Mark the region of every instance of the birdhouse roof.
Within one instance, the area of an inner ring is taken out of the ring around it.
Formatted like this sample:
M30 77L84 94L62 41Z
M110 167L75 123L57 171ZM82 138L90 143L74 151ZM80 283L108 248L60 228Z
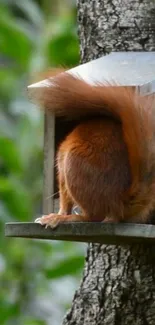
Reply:
M145 95L148 94L155 93L155 52L113 52L107 55L83 64L67 71L70 73L84 79L87 82L93 84L103 82L101 83L108 82L116 84L114 85L127 86L134 86L138 88L140 92ZM33 84L28 87L28 92L30 92L31 98L35 97L40 88L47 87L49 83L48 80L44 80L37 83Z

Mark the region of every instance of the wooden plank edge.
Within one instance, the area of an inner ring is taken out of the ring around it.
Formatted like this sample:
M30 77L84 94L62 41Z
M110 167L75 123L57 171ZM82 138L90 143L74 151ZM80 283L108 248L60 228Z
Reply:
M46 229L39 224L31 222L30 223L26 222L18 222L14 223L5 223L5 237L16 237L36 239L61 240L69 241L86 242L91 242L103 244L122 244L145 243L155 243L155 225L135 224L124 224L126 223L112 224L81 222L60 224L57 228L53 230L50 228Z

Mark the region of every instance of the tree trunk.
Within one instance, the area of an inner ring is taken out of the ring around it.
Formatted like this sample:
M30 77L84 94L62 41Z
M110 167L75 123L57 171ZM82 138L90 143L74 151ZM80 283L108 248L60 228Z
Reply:
M87 252L86 263L83 277L80 287L75 294L71 309L65 317L62 325L155 325L155 246L150 246L136 245L125 247L108 246L95 244L89 244ZM101 56L112 51L151 51L155 50L155 1L147 0L78 0L78 13L79 35L81 43L81 62L86 62Z

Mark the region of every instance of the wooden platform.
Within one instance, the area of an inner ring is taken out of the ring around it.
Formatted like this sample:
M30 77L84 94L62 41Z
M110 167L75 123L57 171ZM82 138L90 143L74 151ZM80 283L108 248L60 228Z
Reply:
M120 224L88 223L72 223L60 224L54 231L50 228L46 229L39 224L31 223L20 223L6 223L5 228L5 237L17 237L37 239L55 240L59 240L81 242L90 242L104 244L112 244L120 245L138 243L148 244L155 243L155 225L131 224Z

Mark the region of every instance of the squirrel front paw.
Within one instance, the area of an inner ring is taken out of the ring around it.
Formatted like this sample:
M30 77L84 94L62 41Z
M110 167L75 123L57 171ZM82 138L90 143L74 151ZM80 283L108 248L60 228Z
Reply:
M57 227L59 223L63 221L63 216L61 215L56 214L52 213L51 214L42 216L42 217L36 219L34 222L37 223L41 224L41 225L46 227L44 228L51 227L53 229Z
M46 227L44 228L51 227L53 229L57 227L59 223L74 222L76 222L89 221L87 217L86 216L82 216L77 214L78 215L67 215L51 213L52 214L42 216L41 218L37 218L35 221L35 223L38 223Z

